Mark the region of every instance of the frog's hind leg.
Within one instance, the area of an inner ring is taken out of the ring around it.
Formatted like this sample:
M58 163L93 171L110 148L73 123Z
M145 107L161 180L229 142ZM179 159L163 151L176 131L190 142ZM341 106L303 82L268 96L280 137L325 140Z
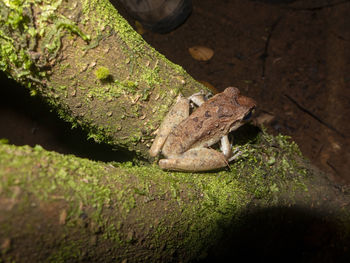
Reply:
M153 157L157 155L160 151L163 146L165 141L169 134L178 124L189 116L189 100L180 94L177 98L176 102L169 111L165 117L158 130L157 135L148 153Z
M195 172L213 170L227 166L228 162L226 158L222 153L217 151L213 149L203 148L195 148L191 149L180 155L172 156L168 159L161 159L159 162L159 166L163 169L168 170L187 171L191 171Z

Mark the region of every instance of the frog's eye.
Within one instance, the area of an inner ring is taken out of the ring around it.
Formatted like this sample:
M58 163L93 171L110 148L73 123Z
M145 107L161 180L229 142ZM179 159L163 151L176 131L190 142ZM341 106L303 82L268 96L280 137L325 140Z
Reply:
M249 113L244 116L243 120L246 121L250 119L252 115L252 114L251 110Z

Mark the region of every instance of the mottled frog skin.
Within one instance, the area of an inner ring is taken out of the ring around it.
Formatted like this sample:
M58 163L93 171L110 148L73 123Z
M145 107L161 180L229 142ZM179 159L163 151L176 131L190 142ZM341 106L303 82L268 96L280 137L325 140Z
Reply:
M161 126L149 152L151 156L156 156L161 152L167 158L159 160L159 165L162 169L184 171L204 171L216 169L227 166L229 161L233 160L232 150L227 136L229 132L234 131L248 121L256 105L253 99L241 95L238 89L233 87L228 87L222 92L205 101L203 95L198 93L193 95L187 99L180 95L175 104L171 109L165 118ZM221 140L221 152L207 148ZM189 115L190 101L192 101L199 106L191 115Z

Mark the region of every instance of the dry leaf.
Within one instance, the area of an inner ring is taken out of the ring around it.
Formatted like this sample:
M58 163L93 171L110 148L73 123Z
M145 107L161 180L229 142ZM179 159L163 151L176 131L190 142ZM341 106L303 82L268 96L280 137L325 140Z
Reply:
M275 117L274 115L267 113L263 113L261 114L255 118L255 123L256 125L267 124L271 122Z
M66 222L67 215L67 211L64 209L60 212L59 219L59 223L60 225L64 225Z
M194 46L190 48L189 47L189 52L192 57L197 60L202 61L207 61L211 59L214 54L214 51L211 49L207 47L203 46Z
M5 238L0 246L0 253L4 253L3 254L7 253L11 246L11 242L10 238Z
M141 35L143 35L146 31L143 26L140 22L136 20L135 23L135 27L137 32Z

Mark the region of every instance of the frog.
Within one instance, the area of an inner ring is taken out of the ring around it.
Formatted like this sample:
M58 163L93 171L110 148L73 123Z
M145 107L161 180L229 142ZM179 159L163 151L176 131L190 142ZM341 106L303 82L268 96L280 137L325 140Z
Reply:
M224 168L242 153L238 150L233 151L228 136L229 133L236 130L244 124L249 121L256 106L256 102L252 98L241 95L239 89L235 87L227 87L223 92L219 93L207 100L203 92L196 93L187 98L180 94L160 125L156 136L149 151L150 156L155 157L161 153L165 158L159 160L158 164L161 169L168 170L191 172L200 172L214 170ZM221 145L219 151L210 147L220 141ZM193 104L198 107L190 114L190 109Z

